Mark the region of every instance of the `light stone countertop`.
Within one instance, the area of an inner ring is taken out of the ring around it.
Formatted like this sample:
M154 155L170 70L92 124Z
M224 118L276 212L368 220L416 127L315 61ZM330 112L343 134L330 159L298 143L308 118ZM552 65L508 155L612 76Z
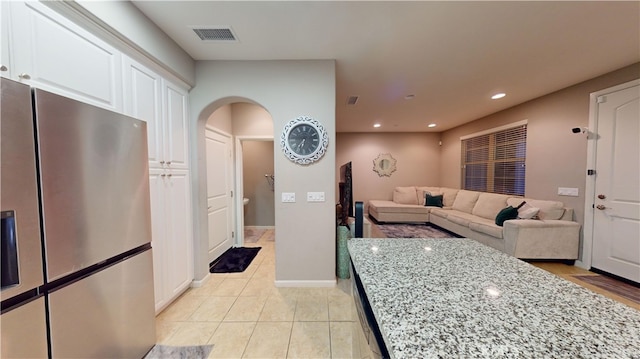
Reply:
M473 240L461 238L441 239L377 239L355 238L349 240L348 248L356 271L361 280L387 347L392 358L640 358L640 312Z

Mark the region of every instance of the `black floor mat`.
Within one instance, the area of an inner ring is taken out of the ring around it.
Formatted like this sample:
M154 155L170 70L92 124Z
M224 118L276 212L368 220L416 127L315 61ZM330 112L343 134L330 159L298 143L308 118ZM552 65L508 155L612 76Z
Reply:
M224 253L216 260L210 264L210 273L224 273L243 272L248 267L259 251L262 247L239 247L237 248L231 248Z

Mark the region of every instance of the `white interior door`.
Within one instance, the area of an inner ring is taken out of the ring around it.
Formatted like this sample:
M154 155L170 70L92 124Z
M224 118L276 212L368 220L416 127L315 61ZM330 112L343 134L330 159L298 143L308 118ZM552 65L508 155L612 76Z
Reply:
M631 87L598 97L597 121L595 193L593 215L593 230L592 267L640 283L640 111L640 86Z
M208 222L208 235L209 239L208 252L209 262L213 261L233 245L232 188L232 183L231 179L232 173L232 162L231 139L210 129L206 129L207 186Z

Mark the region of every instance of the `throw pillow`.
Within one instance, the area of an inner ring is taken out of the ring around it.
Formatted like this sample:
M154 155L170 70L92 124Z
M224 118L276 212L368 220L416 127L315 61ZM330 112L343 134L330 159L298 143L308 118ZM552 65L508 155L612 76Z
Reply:
M518 218L523 219L531 219L535 217L538 213L539 212L539 208L534 207L530 207L523 210L519 211L518 216Z
M426 201L427 196L429 196L431 195L431 191L421 190L422 196L424 206L427 206Z
M429 194L426 194L425 197L426 198L425 202L425 206L443 207L443 195L439 195L433 196Z
M527 203L523 201L519 206L515 208L511 206L509 206L503 209L497 214L495 222L497 226L503 226L504 222L507 220L517 219L518 217L518 209Z

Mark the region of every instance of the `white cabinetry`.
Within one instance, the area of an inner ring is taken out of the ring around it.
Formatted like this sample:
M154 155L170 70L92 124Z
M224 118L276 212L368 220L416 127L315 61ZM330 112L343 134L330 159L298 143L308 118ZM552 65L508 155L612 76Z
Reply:
M163 156L159 162L171 168L188 168L188 111L188 93L180 87L166 80L163 80L164 121L163 138Z
M124 106L125 114L144 120L147 124L149 164L153 167L159 167L159 162L163 152L162 146L163 126L162 78L158 74L139 63L125 56L123 59Z
M124 55L123 59L124 75L124 106L126 114L145 120L147 124L150 168L161 168L184 169L188 168L188 92L181 87L172 83L145 66Z
M3 50L8 50L7 59L3 53L2 62L7 61L8 72L5 76L45 90L118 112L122 112L121 53L116 49L92 34L36 0L27 2L9 2L7 7L3 1L3 15L9 22L8 34L2 34Z
M154 258L154 278L156 312L165 307L190 285L193 277L192 246L192 241L186 238L191 238L190 193L189 173L185 170L174 170L150 169L150 183L152 214L152 243Z
M123 56L124 109L126 114L145 120L147 124L150 176L152 224L152 244L154 256L154 279L156 311L161 310L189 286L193 278L191 222L191 196L187 156L187 96L185 91L167 81L155 72L130 58Z
M9 3L3 0L0 4L0 72L0 76L10 78L9 68L11 67L9 52Z

